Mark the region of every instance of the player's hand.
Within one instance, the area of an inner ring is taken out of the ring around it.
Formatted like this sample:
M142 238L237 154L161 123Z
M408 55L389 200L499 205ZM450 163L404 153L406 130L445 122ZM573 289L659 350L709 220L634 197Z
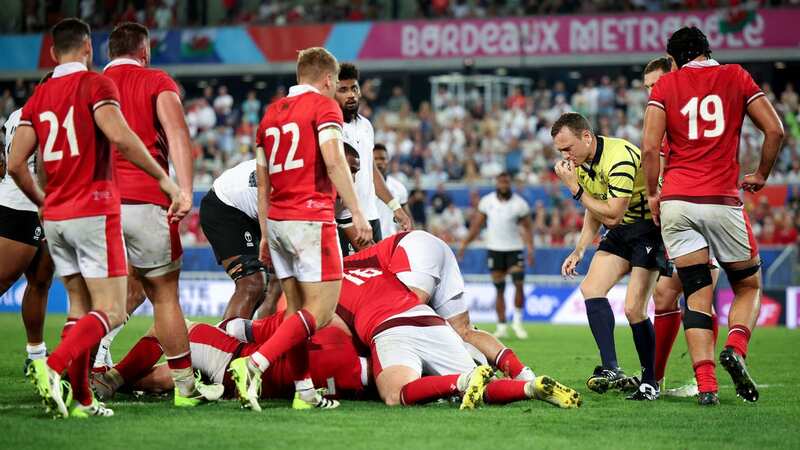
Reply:
M169 222L178 222L189 212L181 210L181 191L175 182L166 175L159 180L159 187L169 198L171 203L168 209L167 215Z
M266 237L262 237L259 244L259 259L265 267L271 264L271 260L269 251L268 240Z
M762 189L766 182L766 177L757 172L751 173L744 176L740 185L740 188L745 191L752 192L756 192Z
M526 255L527 263L529 267L533 267L535 263L535 253L533 249L529 249L526 253Z
M648 204L654 223L658 226L660 226L660 195L650 196L650 194L647 198Z
M578 274L577 270L576 270L582 259L583 254L577 250L575 250L567 257L562 265L561 273L563 278L573 278Z
M402 231L409 231L413 229L413 225L410 217L402 207L394 211L394 219Z
M567 187L571 190L577 191L578 188L577 173L574 169L572 162L568 160L560 160L555 166L554 170L556 174Z
M192 199L192 193L190 192L180 191L179 201L178 212L171 217L171 222L177 222L188 215L191 212L193 200Z
M352 214L352 222L356 233L354 241L356 241L353 243L360 247L366 247L372 240L373 232L369 223L360 212Z

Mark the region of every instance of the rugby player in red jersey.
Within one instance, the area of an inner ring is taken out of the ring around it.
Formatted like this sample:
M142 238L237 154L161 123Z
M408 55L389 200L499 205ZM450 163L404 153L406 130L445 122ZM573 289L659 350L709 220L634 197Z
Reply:
M668 262L662 270L653 293L653 298L655 306L655 315L653 323L656 337L655 354L655 374L661 390L661 395L687 397L697 395L698 391L696 381L680 387L665 390L664 380L667 363L675 340L680 329L682 315L679 302L683 289L672 262ZM668 57L664 56L651 60L645 67L643 74L643 85L649 95L659 78L663 75L673 70L673 61ZM662 172L669 150L665 140L660 153ZM715 289L719 273L718 267L714 264L712 268L712 290ZM717 316L712 310L712 324L715 344L718 330Z
M334 218L334 203L337 193L352 214L357 245L370 241L371 229L360 210L342 143L342 111L333 98L338 77L338 61L324 48L310 48L299 52L297 66L298 85L291 87L288 96L275 102L268 107L258 129L256 140L259 222L262 228L261 261L271 260L287 299L289 316L280 326L274 335L249 357L236 359L230 365L240 399L244 405L257 411L261 376L280 356L288 352L298 352L297 359L307 359L306 340L331 320L338 300L342 274L342 260ZM328 409L338 407L338 402L328 400L316 394L307 369L297 366L296 384L297 394L292 404L295 409L323 408Z
M510 378L531 381L535 378L534 372L528 367L524 365L510 348L506 347L492 334L475 328L471 323L467 306L463 299L464 289L464 281L452 249L442 240L424 231L416 230L408 232L401 232L385 239L373 246L345 258L345 268L373 267L395 274L399 280L419 297L421 303L429 305L435 312L446 320L466 343L483 355L482 359L490 361Z
M177 220L167 216L168 199L160 190L156 181L126 159L118 152L114 152L115 179L120 192L123 233L129 261L129 286L142 286L153 305L155 329L175 381L174 405L179 406L193 406L218 399L222 393L222 386L208 386L196 382L193 374L186 327L178 296L178 284L182 253ZM148 29L137 23L126 22L116 26L109 36L109 55L111 59L103 73L114 82L120 93L120 109L131 128L143 141L151 155L165 172L169 172L168 158L173 162L181 191L178 214L184 216L190 212L192 204L192 161L190 140L177 85L166 72L148 67L150 59L150 42ZM143 299L137 295L138 302L128 302L127 312L132 313ZM107 350L113 336L106 337L101 350Z
M655 220L660 219L662 235L670 257L674 260L687 302L683 322L700 394L698 400L701 405L719 404L714 357L712 310L713 296L709 252L713 253L727 274L735 295L729 315L729 331L724 350L719 355L720 363L732 377L738 395L747 401L758 400L758 390L745 364L750 336L760 310L761 274L757 245L739 194L740 188L751 192L761 190L776 160L784 134L783 127L774 108L746 70L735 64L721 65L711 58L711 51L706 36L696 27L684 27L675 32L668 41L667 50L679 69L662 76L653 88L645 114L643 144L643 162L647 180L648 201ZM764 134L761 161L756 172L745 175L740 183L738 155L740 134L745 113ZM665 133L670 153L663 172L663 187L658 190L660 167L659 154Z
M58 275L62 277L70 299L69 313L60 344L46 360L35 360L28 373L49 410L62 417L110 416L114 413L94 399L88 384L90 349L97 345L103 336L123 321L127 268L121 225L119 192L114 179L111 146L115 145L124 156L158 181L159 188L170 197L169 214L180 220L178 187L150 155L142 142L130 129L120 111L118 90L109 78L87 70L93 55L89 25L70 17L53 26L51 55L58 63L51 79L40 85L25 105L12 145L9 171L20 189L41 209L48 246ZM44 192L35 184L26 163L38 145L46 182ZM63 382L72 392L77 405L68 411L61 375L67 369L72 386Z

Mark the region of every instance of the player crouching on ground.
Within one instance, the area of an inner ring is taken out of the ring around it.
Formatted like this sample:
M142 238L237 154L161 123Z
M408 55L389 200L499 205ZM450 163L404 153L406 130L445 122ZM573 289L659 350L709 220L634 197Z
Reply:
M506 347L492 334L475 328L471 323L468 308L463 298L464 290L464 281L452 249L442 240L425 231L416 230L393 235L379 242L372 247L345 258L345 267L354 269L370 267L394 274L403 284L416 294L421 304L427 304L454 329L467 345L467 349L476 361L490 361L510 378L519 380L532 381L535 377L534 372L528 367L524 365L510 348Z

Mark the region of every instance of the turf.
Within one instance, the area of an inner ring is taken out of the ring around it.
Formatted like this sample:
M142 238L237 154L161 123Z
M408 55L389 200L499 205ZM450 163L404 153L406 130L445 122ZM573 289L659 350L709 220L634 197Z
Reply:
M241 410L234 401L187 410L174 409L167 400L118 398L112 404L117 415L111 419L75 420L53 420L46 416L31 388L22 377L25 337L18 315L0 314L0 409L0 449L113 448L126 450L188 448L282 449L287 448L342 449L491 448L733 448L800 448L800 395L795 385L798 379L800 333L782 328L757 330L751 346L750 369L762 387L758 404L746 404L737 398L725 371L717 370L722 387L720 407L700 409L693 399L664 399L651 403L630 402L615 392L603 396L588 392L583 383L598 359L590 333L584 327L529 325L530 338L525 341L510 340L506 342L539 374L549 374L579 390L585 398L580 410L560 410L544 403L531 401L505 406L484 407L477 411L463 412L446 403L410 408L390 408L376 402L345 402L338 411L293 412L286 402L268 402L262 414ZM666 376L673 386L691 378L691 370L683 339L679 338ZM113 353L118 360L149 325L149 319L136 316L114 342ZM619 327L616 331L621 364L631 373L638 364L627 327ZM55 345L64 316L50 316L47 322L46 342Z

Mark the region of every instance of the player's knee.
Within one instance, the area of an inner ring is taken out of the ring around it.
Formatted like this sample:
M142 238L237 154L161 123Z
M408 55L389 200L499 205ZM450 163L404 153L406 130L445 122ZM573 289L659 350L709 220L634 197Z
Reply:
M750 266L743 268L734 268L724 267L726 275L733 288L740 288L761 289L760 262L757 262Z
M493 281L493 285L494 285L498 294L502 295L505 291L506 283L504 279L500 281Z
M259 271L240 278L236 282L236 291L246 298L249 303L255 305L261 302L265 294L265 286L263 276Z
M627 319L629 323L638 323L647 318L646 309L641 305L630 305L626 304L624 308L624 312Z
M668 310L677 306L677 303L679 292L669 287L663 285L663 283L657 283L653 296L655 308L658 310Z
M713 321L711 315L698 311L687 308L682 319L685 331L694 328L700 329L713 330Z
M520 270L521 271L515 271L510 274L512 281L515 285L522 285L524 281L525 275L524 271Z
M389 394L384 396L384 401L387 406L396 406L401 405L400 394L399 390L398 392L393 392Z
M265 271L263 264L260 261L256 255L242 255L237 257L226 266L225 269L230 278L235 282L237 282L245 277L255 274L259 274Z
M708 264L697 264L676 269L682 285L685 298L689 299L691 295L700 290L712 285L712 278L710 269Z

